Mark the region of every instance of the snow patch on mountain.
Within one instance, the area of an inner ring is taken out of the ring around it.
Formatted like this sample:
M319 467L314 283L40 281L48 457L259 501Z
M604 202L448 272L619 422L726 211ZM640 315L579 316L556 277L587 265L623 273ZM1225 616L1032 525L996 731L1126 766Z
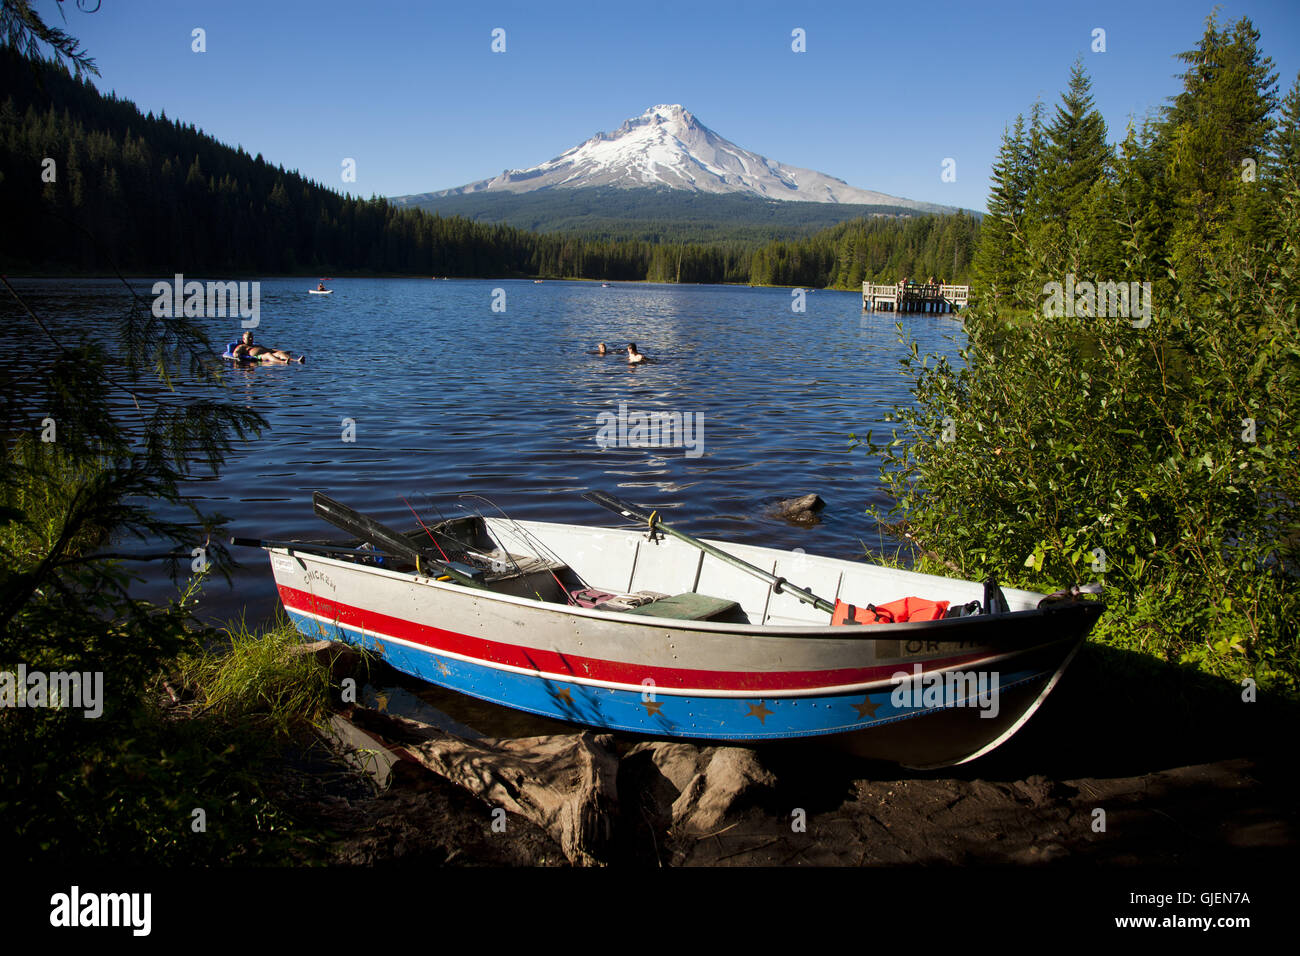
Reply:
M522 193L553 188L617 187L624 188L662 187L707 193L746 193L773 200L901 206L924 211L948 211L946 207L852 187L844 181L816 171L788 166L744 149L716 134L678 103L653 106L610 133L599 132L584 143L544 163L522 170L506 170L500 176L431 194L436 197L492 192Z

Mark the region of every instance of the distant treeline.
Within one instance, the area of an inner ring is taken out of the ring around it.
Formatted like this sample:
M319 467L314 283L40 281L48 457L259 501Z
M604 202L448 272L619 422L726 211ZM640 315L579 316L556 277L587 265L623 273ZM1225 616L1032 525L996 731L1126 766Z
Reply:
M979 228L974 218L960 213L948 216L930 216L910 218L857 220L832 227L802 241L769 243L753 254L749 280L755 284L808 285L855 288L865 281L895 281L905 277L966 283Z
M549 188L526 193L481 192L455 196L418 195L390 200L401 208L414 207L446 217L460 216L485 224L502 224L533 232L557 232L592 239L622 241L648 241L659 244L703 244L741 240L753 243L804 238L850 220L878 217L916 217L922 211L897 205L872 205L772 200L745 193L706 193L655 187L622 188L605 186L570 189ZM940 214L955 212L954 208L937 206L923 212Z
M905 275L965 279L978 226L971 216L874 218L843 223L800 240L760 244L750 241L675 244L537 233L397 207L381 198L344 195L165 116L143 115L132 102L100 93L59 66L35 66L6 47L0 52L0 216L7 225L0 248L9 271L135 272L169 274L376 273L470 277L518 276L851 287L867 279L892 281Z

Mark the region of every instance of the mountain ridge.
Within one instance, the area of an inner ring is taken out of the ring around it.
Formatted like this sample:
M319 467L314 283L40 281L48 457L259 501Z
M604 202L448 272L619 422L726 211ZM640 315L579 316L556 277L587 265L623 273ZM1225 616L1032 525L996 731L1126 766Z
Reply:
M438 200L482 194L524 194L549 190L571 190L607 187L622 189L665 188L678 191L712 194L746 194L767 200L884 207L920 213L954 213L958 208L853 187L841 179L820 172L787 165L735 145L706 126L680 104L661 104L625 121L614 133L598 132L588 140L543 163L523 169L507 169L497 176L448 189L389 198L396 204L431 208Z

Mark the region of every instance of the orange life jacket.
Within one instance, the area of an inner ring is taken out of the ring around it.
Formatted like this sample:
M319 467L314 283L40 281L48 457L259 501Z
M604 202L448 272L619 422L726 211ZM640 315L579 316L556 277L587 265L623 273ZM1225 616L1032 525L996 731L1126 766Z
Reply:
M831 623L835 625L854 624L864 625L886 623L900 623L910 621L929 621L943 618L949 607L949 601L932 601L916 597L906 597L881 605L859 607L837 600Z

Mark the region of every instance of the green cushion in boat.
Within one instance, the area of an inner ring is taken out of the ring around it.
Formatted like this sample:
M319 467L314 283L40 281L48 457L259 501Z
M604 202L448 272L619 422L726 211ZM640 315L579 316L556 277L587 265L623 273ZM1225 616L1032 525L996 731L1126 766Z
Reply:
M725 613L738 606L736 601L708 596L690 592L663 598L624 613L685 620L705 620Z

